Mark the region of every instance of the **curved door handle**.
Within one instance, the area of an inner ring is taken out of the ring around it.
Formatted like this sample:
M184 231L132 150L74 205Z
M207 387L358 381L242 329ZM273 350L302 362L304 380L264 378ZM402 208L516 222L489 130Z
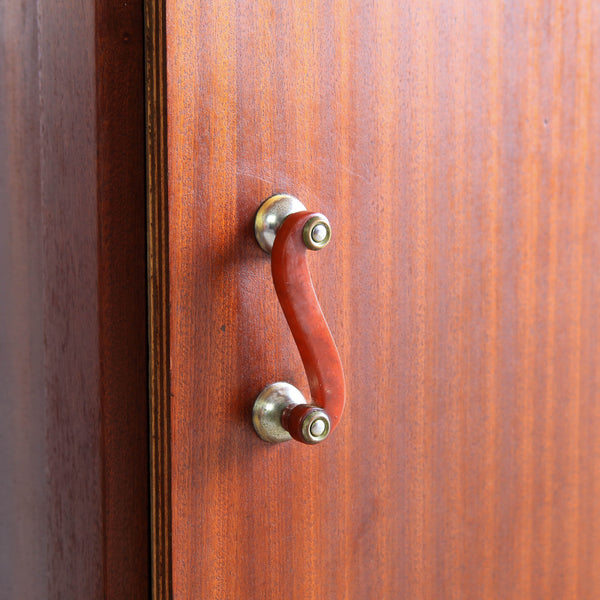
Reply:
M328 245L332 231L325 215L307 211L300 201L292 196L280 194L269 198L260 207L255 218L255 235L260 246L271 255L272 274L275 290L299 351L306 372L313 403L307 403L300 391L289 383L282 382L274 383L264 388L255 401L253 412L253 424L258 435L266 441L274 443L286 441L292 438L307 444L315 444L324 440L339 422L345 403L344 377L340 357L316 296L308 268L306 249L318 250Z

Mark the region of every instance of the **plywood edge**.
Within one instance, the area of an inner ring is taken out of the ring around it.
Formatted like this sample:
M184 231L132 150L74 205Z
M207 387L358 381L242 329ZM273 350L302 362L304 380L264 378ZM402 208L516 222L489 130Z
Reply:
M171 570L170 450L170 416L169 381L168 248L167 153L165 52L165 8L163 0L145 0L146 121L147 197L148 227L147 231L148 261L149 346L151 511L151 543L152 599L159 600L172 598Z

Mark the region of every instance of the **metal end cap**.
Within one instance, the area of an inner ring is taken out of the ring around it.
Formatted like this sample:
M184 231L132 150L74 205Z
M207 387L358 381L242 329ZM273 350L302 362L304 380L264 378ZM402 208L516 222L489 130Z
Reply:
M303 240L306 247L311 250L319 250L327 246L331 239L331 226L328 219L321 213L314 215L305 223L303 230Z
M301 429L302 437L307 444L316 444L325 440L329 435L331 428L330 420L326 412L320 408L315 408L314 410L310 411L302 421Z

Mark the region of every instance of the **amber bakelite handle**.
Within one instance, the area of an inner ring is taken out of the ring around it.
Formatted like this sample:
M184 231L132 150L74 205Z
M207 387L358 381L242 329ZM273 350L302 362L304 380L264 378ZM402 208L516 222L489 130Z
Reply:
M345 400L344 378L342 366L338 351L318 301L310 275L307 258L307 249L303 237L304 226L314 217L319 217L318 213L304 211L292 214L286 218L276 236L272 252L272 273L275 290L297 346L305 369L311 393L313 404L301 404L284 410L282 416L282 425L294 439L304 442L301 430L301 424L308 413L318 406L327 412L331 425L331 432L337 426L343 412Z
M319 250L327 245L331 236L331 227L326 217L319 213L309 212L299 200L287 194L278 194L267 199L260 207L255 218L255 236L262 249L271 254L272 277L277 295L302 359L311 393L312 402L308 403L297 388L286 382L273 383L264 388L255 400L253 411L253 421L256 432L263 440L273 443L283 442L292 439L311 445L323 442L339 423L345 403L344 376L340 357L316 296L308 268L307 249Z

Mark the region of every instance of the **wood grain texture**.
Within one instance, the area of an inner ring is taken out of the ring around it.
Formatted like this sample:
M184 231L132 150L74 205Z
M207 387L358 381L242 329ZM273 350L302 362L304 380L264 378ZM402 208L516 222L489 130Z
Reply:
M45 509L47 502L45 447L46 423L44 396L42 318L43 300L40 180L40 155L30 148L38 148L40 139L37 58L37 7L28 0L10 3L0 2L0 402L2 409L0 430L0 598L43 598L46 590L46 579L48 535ZM20 569L18 565L27 565L28 569Z
M2 293L0 297L2 407L7 436L2 435L2 516L0 597L21 599L140 598L149 595L146 291L145 250L143 5L134 1L119 7L91 2L40 3L26 0L0 6L0 161Z
M68 3L52 7L48 4L38 5L39 31L39 90L41 110L40 139L42 236L44 371L44 399L47 418L46 447L48 499L47 513L48 543L48 567L47 594L50 598L101 597L104 586L101 431L99 329L98 281L97 137L95 118L94 11L92 5ZM71 20L78 25L65 31L64 24Z
M588 0L515 2L455 0L449 2L227 1L204 3L166 0L166 112L168 135L169 321L172 585L174 598L356 598L594 598L600 596L600 489L599 316L594 304L600 293L600 121L600 6ZM275 297L267 258L252 238L253 215L261 200L276 192L289 192L331 219L334 241L310 261L313 280L345 366L348 396L344 417L329 441L313 449L298 444L266 445L253 434L250 417L253 400L265 384L284 379L307 391L301 363Z
M152 598L170 598L172 594L171 567L170 437L170 385L168 297L169 293L168 266L168 247L167 156L165 51L165 7L162 0L147 0L145 4L146 106L146 165L148 232L148 301L150 443L151 572Z

